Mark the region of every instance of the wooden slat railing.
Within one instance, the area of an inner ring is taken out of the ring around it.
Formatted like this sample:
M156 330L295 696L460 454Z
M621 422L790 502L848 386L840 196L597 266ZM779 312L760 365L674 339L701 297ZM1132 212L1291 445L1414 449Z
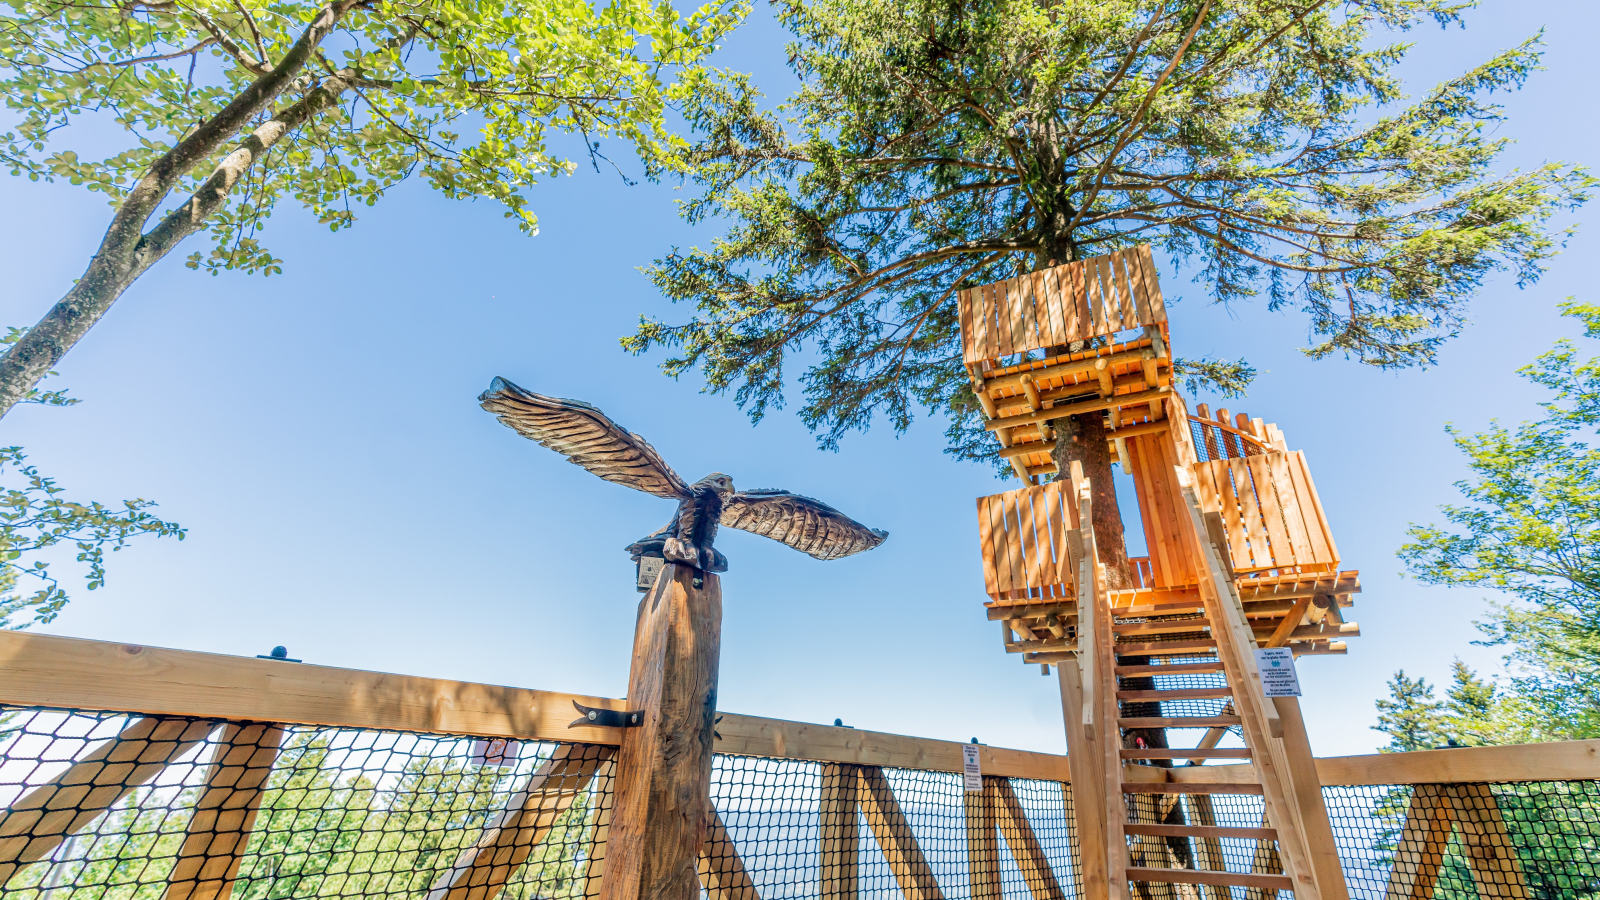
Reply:
M1192 467L1204 512L1221 512L1234 571L1240 574L1278 570L1282 572L1323 573L1336 571L1340 558L1302 451L1273 451L1253 455L1196 462Z

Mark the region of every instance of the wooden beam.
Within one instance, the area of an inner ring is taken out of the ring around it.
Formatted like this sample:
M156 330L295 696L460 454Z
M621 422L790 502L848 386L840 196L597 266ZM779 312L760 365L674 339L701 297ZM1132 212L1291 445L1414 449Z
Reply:
M29 791L0 813L0 888L22 867L51 855L58 846L127 796L133 789L152 780L177 759L203 741L219 725L216 721L148 717L138 719L55 777ZM0 632L9 638L16 632Z
M942 893L881 768L867 766L858 770L860 788L859 799L868 827L874 835L905 900L943 900Z
M1002 900L1002 889L999 866L997 799L990 785L996 780L1007 783L1005 779L996 779L992 776L984 776L982 789L978 791L963 789L962 794L967 844L968 867L971 896L974 900Z
M226 724L207 771L205 786L197 802L162 900L229 900L254 824L267 780L277 760L284 731L278 724Z
M627 710L627 700L491 685L0 630L0 704L129 712L155 717L183 717L476 736L531 741L617 745L623 729L567 725L577 718L573 702L600 709ZM962 772L962 743L728 713L717 724L716 752L734 754ZM998 775L1064 781L1070 777L1065 756L985 746L980 749L983 771Z
M1058 378L1069 378L1094 372L1098 361L1103 359L1113 365L1140 363L1153 352L1146 346L1136 349L1121 351L1104 356L1067 361L1046 360L1047 365L1023 372L995 376L984 380L983 385L984 393L1002 389L1019 387L1026 375L1036 382Z
M1386 900L1432 900L1452 828L1452 820L1443 788L1433 785L1419 785L1412 793L1401 833L1393 853L1394 860L1386 893Z
M698 873L709 900L760 900L759 895L738 853L737 848L718 812L713 808L710 812L706 839L701 848L698 859Z
M722 610L719 577L670 562L639 604L628 693L629 706L641 716L640 725L624 729L618 753L617 778L609 841L606 878L602 881L600 900L700 900L697 861L710 817L709 795Z
M859 888L860 830L859 823L860 778L857 766L835 763L824 763L821 768L820 836L819 861L821 872L821 900L856 900Z
M1033 900L1065 900L1065 896L1056 880L1048 860L1008 779L985 777L984 793L992 798L1000 831L1015 862L1029 888Z
M1452 809L1455 820L1461 831L1467 854L1467 861L1480 897L1507 898L1514 900L1529 900L1533 895L1529 890L1524 872L1495 797L1489 784L1456 784L1445 789L1453 800Z
M474 845L461 852L451 867L435 880L426 900L493 900L502 890L511 876L549 835L559 817L589 790L590 782L603 771L609 776L616 748L594 745L562 744L555 750L508 800L506 805L490 820Z
M1071 772L1071 804L1078 842L1076 855L1080 862L1081 883L1076 893L1077 897L1102 897L1108 894L1107 855L1107 831L1104 816L1099 813L1105 806L1100 760L1102 755L1093 733L1085 727L1083 711L1084 695L1080 666L1073 660L1057 667L1068 753L1067 759Z
M1102 411L1115 407L1131 406L1161 399L1170 392L1170 388L1163 387L1155 389L1085 400L1058 406L1037 412L1006 416L986 422L984 427L990 431L1067 417L1080 414ZM1065 391L1051 391L1041 394L1043 400L1056 400L1070 395ZM1069 390L1082 393L1081 386Z

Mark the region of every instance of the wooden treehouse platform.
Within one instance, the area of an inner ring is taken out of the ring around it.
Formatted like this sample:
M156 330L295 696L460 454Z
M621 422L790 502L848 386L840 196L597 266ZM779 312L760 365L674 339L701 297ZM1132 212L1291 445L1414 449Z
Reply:
M1345 570L1303 452L1290 449L1281 430L1261 419L1189 403L1174 388L1166 312L1150 249L1140 246L960 292L964 364L1001 458L1007 459L1024 486L976 500L989 619L1000 622L1005 651L1060 672L1087 885L1115 899L1147 895L1153 885L1225 886L1294 891L1297 900L1343 900L1348 897L1322 798L1306 781L1311 755L1296 699L1265 695L1257 650L1288 647L1295 656L1343 653L1360 628L1343 615L1360 589L1358 572ZM1092 514L1096 493L1079 462L1061 473L1054 458L1056 421L1101 415L1110 458L1131 478L1139 522L1124 521L1122 534ZM1175 769L1220 760L1243 762L1248 778L1150 786L1125 777L1127 764ZM1214 795L1259 796L1260 827L1219 827ZM1250 873L1225 870L1222 837L1249 838L1258 846ZM1148 555L1125 560L1124 537L1134 527L1141 528ZM1231 731L1243 746L1218 747Z

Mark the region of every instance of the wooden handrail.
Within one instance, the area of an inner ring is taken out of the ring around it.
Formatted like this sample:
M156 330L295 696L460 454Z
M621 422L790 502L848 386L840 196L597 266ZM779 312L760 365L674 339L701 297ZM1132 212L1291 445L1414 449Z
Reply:
M626 710L625 700L43 635L0 631L0 704L94 710L239 721L388 730L530 740L618 745L621 729L569 726L578 716L573 701L593 708ZM953 772L962 772L962 743L725 713L718 725L714 751L723 753ZM983 746L980 765L986 774L1069 782L1066 756Z
M621 700L43 635L0 631L0 704L125 712L218 720L255 721L615 745L620 737L617 728L569 728L572 698L598 708L625 709ZM1600 739L1321 758L1316 763L1323 785L1363 785L1600 780ZM960 772L963 744L729 713L718 725L720 753ZM980 755L985 775L1070 782L1065 756L984 746ZM1158 767L1128 766L1126 781L1248 782L1255 777L1248 766Z
M1261 452L1266 452L1272 448L1260 437L1244 431L1232 425L1214 419L1204 418L1189 413L1188 417L1189 421L1199 423L1203 425L1215 427L1221 430L1229 432L1252 444Z

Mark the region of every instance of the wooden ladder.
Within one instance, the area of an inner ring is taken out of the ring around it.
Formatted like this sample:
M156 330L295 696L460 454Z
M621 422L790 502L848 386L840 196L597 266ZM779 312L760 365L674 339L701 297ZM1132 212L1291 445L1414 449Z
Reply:
M1199 897L1226 900L1229 885L1254 889L1247 896L1271 899L1277 891L1293 891L1295 900L1345 900L1343 876L1327 877L1327 855L1337 864L1318 785L1315 802L1327 843L1323 860L1313 860L1301 813L1307 798L1304 772L1298 792L1280 737L1285 733L1274 703L1264 696L1254 654L1255 638L1245 619L1233 580L1208 537L1187 473L1179 466L1179 481L1189 502L1192 548L1201 560L1203 617L1183 621L1180 639L1148 642L1134 634L1118 643L1118 631L1146 631L1115 622L1094 542L1090 490L1078 471L1072 472L1078 495L1080 528L1069 543L1078 560L1079 662L1082 677L1084 730L1092 735L1098 729L1103 778L1094 793L1104 800L1107 887L1112 900L1132 900L1131 882L1140 897ZM1133 781L1124 766L1150 760L1190 760L1192 765L1211 759L1247 760L1254 770L1254 782L1238 783L1175 780L1162 768L1163 781ZM1129 842L1193 839L1192 869L1131 864ZM1130 818L1130 796L1141 811L1154 795L1199 795L1189 802L1203 824L1161 824ZM1213 824L1211 798L1220 795L1261 796L1264 815L1260 827L1223 827ZM1128 748L1125 729L1209 728L1195 749ZM1127 716L1120 704L1226 698L1223 714L1206 716ZM1221 838L1257 841L1257 862L1276 861L1250 873L1222 871ZM1220 676L1220 683L1205 687L1161 690L1122 689L1121 678L1151 678L1161 675ZM1244 748L1216 748L1228 728L1241 730ZM1129 657L1184 657L1181 663L1157 664ZM1202 890L1150 889L1157 885L1211 886Z

